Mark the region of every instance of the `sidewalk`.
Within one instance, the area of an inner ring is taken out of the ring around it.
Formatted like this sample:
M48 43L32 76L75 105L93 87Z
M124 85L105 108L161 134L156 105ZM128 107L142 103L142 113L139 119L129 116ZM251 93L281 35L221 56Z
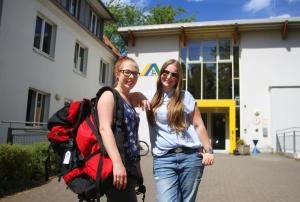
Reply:
M234 156L226 154L216 154L216 160L214 166L206 168L201 182L196 201L207 202L248 202L252 201L261 202L298 202L300 197L300 161L276 155L268 154L260 154L256 156ZM65 186L63 182L59 182L54 178L44 185L0 199L1 202L69 202L78 201L75 196L70 190L66 190ZM142 167L147 188L146 198L146 202L156 202L152 173L152 157L148 155L142 158ZM101 198L101 201L106 201L105 199ZM139 201L142 201L139 195Z

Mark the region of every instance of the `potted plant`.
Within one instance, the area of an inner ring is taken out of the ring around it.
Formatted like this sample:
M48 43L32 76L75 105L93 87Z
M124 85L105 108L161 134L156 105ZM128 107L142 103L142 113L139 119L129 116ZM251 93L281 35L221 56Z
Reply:
M237 149L240 155L250 155L250 145L245 144L244 140L240 138L237 140Z

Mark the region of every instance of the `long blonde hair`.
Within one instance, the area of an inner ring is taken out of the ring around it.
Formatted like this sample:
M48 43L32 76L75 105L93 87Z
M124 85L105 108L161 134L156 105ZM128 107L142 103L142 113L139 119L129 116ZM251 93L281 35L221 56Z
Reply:
M183 74L182 69L180 64L177 60L171 59L164 63L160 71L159 76L157 82L157 89L155 94L151 102L151 109L147 114L148 120L150 124L150 125L154 125L155 121L155 113L158 107L162 105L163 101L163 86L161 81L161 77L163 70L165 70L169 65L173 64L176 66L178 75L177 80L177 82L175 86L174 93L171 98L168 104L167 103L167 107L168 115L167 113L168 122L169 126L173 129L177 131L183 132L186 128L187 126L184 115L184 109L183 96L181 91L182 89L182 82Z

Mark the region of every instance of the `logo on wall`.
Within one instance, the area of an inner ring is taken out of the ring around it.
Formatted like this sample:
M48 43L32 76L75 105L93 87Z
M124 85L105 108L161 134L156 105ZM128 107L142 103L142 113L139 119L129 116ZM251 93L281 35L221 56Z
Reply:
M157 63L153 63L151 64L147 64L141 74L141 76L157 76L159 73L159 69L156 64Z

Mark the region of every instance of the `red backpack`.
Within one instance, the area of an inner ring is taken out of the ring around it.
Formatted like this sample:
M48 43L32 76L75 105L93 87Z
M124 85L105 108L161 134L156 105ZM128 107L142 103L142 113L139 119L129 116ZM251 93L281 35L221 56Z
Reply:
M120 95L116 90L109 87L103 87L98 92L95 98L89 100L85 99L81 101L72 102L55 113L48 121L48 128L50 131L48 134L48 139L50 142L50 146L54 152L58 154L60 160L59 165L61 169L61 175L69 188L78 195L79 201L91 201L98 200L104 194L101 186L103 182L112 172L112 162L106 152L98 129L99 125L97 110L97 103L102 93L108 90L113 93L115 102L114 109L113 131L115 136L116 142L123 161L124 163L125 154L123 144L124 130L122 130L123 120L123 104ZM46 178L48 178L48 173L47 168L49 167L50 159L49 157L46 162Z

